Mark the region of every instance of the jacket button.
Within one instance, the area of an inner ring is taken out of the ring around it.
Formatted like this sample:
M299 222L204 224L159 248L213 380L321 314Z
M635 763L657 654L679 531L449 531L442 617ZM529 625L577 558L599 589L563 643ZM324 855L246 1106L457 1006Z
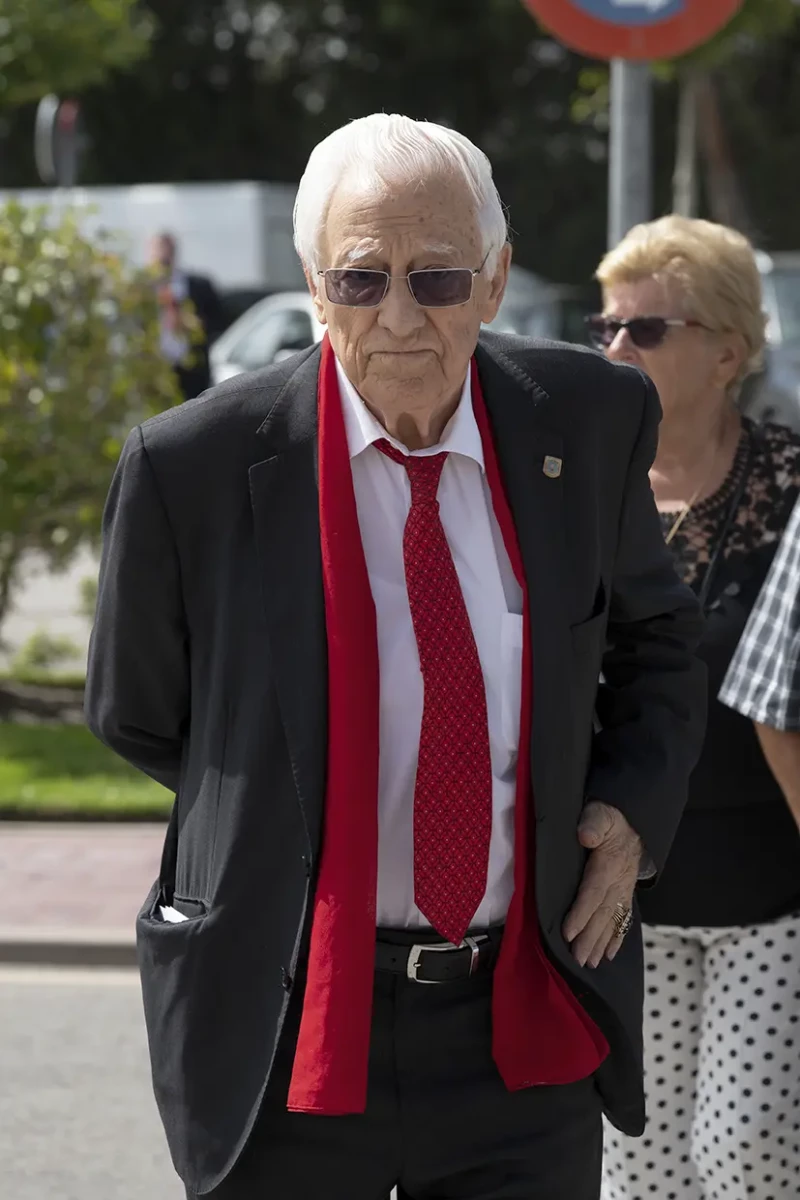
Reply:
M293 979L290 972L285 967L281 967L281 975L282 987L287 993L291 992L293 985Z

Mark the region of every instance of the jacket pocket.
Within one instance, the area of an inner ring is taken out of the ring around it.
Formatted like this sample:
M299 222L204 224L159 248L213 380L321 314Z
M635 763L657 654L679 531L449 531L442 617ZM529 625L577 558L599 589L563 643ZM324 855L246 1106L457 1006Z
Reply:
M179 923L166 921L161 912L162 907L174 909L183 919L180 924L196 922L207 917L209 909L205 899L191 898L172 893L170 889L164 886L158 879L154 884L137 918L137 932L151 925L158 926Z

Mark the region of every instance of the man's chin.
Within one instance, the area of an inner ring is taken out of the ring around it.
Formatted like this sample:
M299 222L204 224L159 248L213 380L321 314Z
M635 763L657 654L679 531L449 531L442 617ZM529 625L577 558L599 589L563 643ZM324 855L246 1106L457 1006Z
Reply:
M382 396L395 398L399 395L422 392L431 388L431 374L418 366L416 370L409 362L403 370L374 370L370 372L366 381L368 396L376 398Z

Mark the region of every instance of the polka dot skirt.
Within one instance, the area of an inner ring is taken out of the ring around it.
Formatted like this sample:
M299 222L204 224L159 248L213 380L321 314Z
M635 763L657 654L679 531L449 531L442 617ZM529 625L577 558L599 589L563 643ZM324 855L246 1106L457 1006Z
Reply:
M787 1200L800 1197L800 915L751 928L722 929L650 927L645 929L645 1080L648 1121L643 1139L628 1138L607 1125L601 1200Z

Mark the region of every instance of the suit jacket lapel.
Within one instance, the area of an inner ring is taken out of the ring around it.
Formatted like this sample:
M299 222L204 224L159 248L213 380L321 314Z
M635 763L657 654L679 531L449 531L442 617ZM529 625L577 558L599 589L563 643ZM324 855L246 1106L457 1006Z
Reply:
M531 615L533 698L531 749L534 793L539 817L550 798L557 796L559 778L563 778L562 756L566 748L558 743L558 730L568 728L570 723L557 717L569 710L569 669L571 649L564 604L566 584L563 491L568 462L556 478L545 473L546 458L563 459L563 438L550 421L551 400L545 391L497 348L479 344L476 356L484 397L495 439L496 452L514 519L525 571Z
M327 654L320 546L317 470L317 393L319 351L306 358L287 381L258 432L269 457L249 468L250 490L262 592L275 684L299 798L314 856L319 848L324 800L327 741Z

